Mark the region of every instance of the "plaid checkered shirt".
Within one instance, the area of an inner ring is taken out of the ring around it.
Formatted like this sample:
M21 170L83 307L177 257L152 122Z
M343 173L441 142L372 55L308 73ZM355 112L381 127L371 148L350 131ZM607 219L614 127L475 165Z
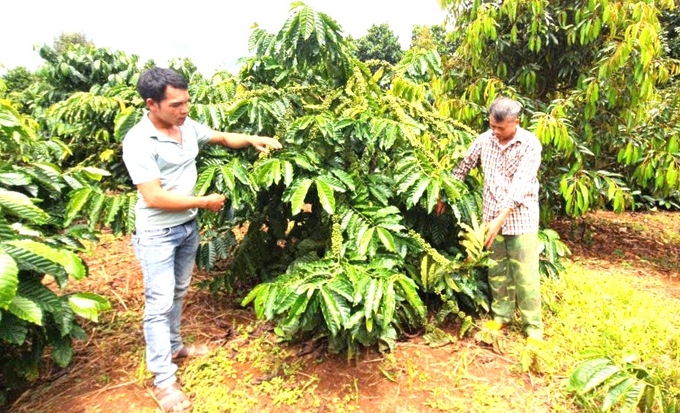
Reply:
M518 126L515 137L503 147L491 130L483 133L472 143L466 156L454 171L452 176L463 181L470 171L480 163L484 174L483 205L483 222L491 222L504 209L509 207L512 211L501 228L501 235L519 235L539 231L539 212L538 195L539 185L537 174L541 161L541 143L534 134Z

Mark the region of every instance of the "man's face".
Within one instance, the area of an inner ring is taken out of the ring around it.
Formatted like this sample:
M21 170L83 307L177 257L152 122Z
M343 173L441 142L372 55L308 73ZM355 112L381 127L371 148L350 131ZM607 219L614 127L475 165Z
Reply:
M185 121L189 112L189 102L190 98L187 90L179 89L166 85L165 98L159 102L154 101L151 99L147 99L147 105L151 113L158 119L169 126L181 126Z
M489 116L489 121L490 127L493 133L501 144L504 144L510 141L514 136L516 132L517 128L519 124L519 119L515 118L507 118L501 121L496 121L493 116Z

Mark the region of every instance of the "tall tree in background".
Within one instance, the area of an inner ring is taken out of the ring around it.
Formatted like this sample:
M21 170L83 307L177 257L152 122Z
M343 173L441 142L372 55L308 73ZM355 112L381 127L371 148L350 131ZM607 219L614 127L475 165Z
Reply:
M415 25L412 31L411 44L411 48L416 47L428 49L436 49L440 56L444 57L453 55L457 46L449 38L446 32L446 28L442 25L423 26Z
M49 86L40 105L45 106L62 100L75 92L89 92L93 87L110 86L130 81L134 75L139 72L137 65L139 58L135 55L129 56L121 51L112 51L106 48L100 48L93 45L74 44L63 52L45 45L38 51L46 63L35 72Z
M91 164L104 169L111 169L110 161L118 163L116 152L120 140L114 130L116 118L132 104L138 101L135 92L136 80L139 74L137 66L138 59L136 55L129 56L123 52L90 46L74 45L61 54L45 45L39 50L46 63L38 69L37 74L42 80L41 89L36 95L35 115L37 120L44 122L44 128L51 136L63 139L71 150L70 156L65 160L65 167L74 166L86 160ZM124 171L116 169L115 174L119 173L123 176Z
M367 35L354 41L354 45L356 48L356 55L358 59L365 62L371 60L382 60L394 65L401 60L403 53L399 40L387 23L377 25L373 25L368 31Z
M8 70L6 74L1 77L5 82L7 89L13 91L20 91L26 89L34 82L35 78L33 73L29 71L25 66L19 66L12 69Z
M5 86L5 92L8 98L12 103L15 109L24 114L30 114L30 109L27 104L30 100L30 88L38 78L25 67L19 66L9 70L6 74L2 76L2 80Z
M54 39L53 48L57 53L63 53L69 50L73 46L77 45L84 46L94 46L93 42L89 40L85 34L81 32L71 32L69 33L63 33Z

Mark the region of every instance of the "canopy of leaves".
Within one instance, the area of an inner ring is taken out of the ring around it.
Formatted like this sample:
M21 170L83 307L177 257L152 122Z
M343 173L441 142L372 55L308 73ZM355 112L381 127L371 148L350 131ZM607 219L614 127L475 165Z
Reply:
M33 83L34 79L34 75L27 68L22 66L19 66L9 70L2 78L5 82L8 90L19 91L27 88Z
M368 31L367 35L354 41L354 46L356 49L356 55L359 60L366 62L370 60L380 60L385 61L393 65L400 61L403 55L403 52L398 38L391 29L387 23L377 25L373 25Z
M94 43L89 40L86 35L82 32L73 32L69 33L63 33L54 39L53 48L58 54L63 53L68 51L71 47L78 46L93 47Z
M241 77L247 79L251 78L255 83L283 86L292 81L303 84L307 82L318 83L328 83L337 86L346 82L351 73L350 61L351 55L347 42L338 23L325 13L317 12L303 3L296 1L291 4L291 15L277 34L272 34L260 28L254 28L249 40L249 50L255 56L245 59L241 72ZM278 73L278 77L273 74Z
M137 67L138 59L136 55L129 56L122 52L113 52L105 48L98 48L93 45L74 44L62 52L45 45L40 49L40 56L45 60L45 64L38 69L37 74L49 88L39 103L46 106L63 100L75 92L88 92L94 87L112 86L123 83L136 83L134 76L140 71Z
M436 49L440 56L451 56L455 51L456 47L454 43L450 40L450 36L447 34L446 29L443 25L423 26L415 25L412 32L411 43L411 47L421 48L430 50L432 49Z

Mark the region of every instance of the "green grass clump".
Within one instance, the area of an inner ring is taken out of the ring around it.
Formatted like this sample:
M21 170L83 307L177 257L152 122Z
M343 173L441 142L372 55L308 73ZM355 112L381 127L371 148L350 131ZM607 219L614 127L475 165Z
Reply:
M680 302L664 293L663 289L654 286L653 281L624 273L612 273L587 270L576 264L570 264L560 280L543 280L543 295L547 305L546 320L549 346L545 349L549 359L558 360L562 371L568 375L572 373L587 354L598 353L615 361L635 360L635 365L648 373L646 381L655 386L661 386L666 394L675 395L680 394L680 321L677 316L680 312ZM584 407L594 408L602 394L595 393L581 398Z

